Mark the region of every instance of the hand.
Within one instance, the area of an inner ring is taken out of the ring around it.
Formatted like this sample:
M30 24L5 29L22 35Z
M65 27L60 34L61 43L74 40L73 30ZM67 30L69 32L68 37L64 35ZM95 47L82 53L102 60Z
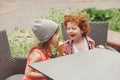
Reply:
M58 56L64 56L64 42L60 41L59 40L57 47L58 52Z
M102 45L98 45L97 48L106 48Z

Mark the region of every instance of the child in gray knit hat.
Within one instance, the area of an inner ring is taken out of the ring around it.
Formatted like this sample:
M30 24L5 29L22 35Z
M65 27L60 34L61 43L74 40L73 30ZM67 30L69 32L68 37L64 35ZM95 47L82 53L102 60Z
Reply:
M27 63L25 71L25 76L24 74L23 80L47 80L47 78L43 75L34 70L28 66L29 64L37 62L46 60L50 59L50 57L52 53L50 45L57 45L58 39L58 35L59 29L58 24L53 21L49 20L41 19L34 21L32 28L32 30L35 35L39 41L39 44L31 49L29 53L28 60L27 58Z

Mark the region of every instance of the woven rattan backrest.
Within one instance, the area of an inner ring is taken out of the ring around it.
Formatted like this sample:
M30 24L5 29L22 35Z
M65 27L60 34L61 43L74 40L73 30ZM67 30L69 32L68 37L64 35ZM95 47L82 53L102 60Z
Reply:
M0 33L0 58L9 57L11 57L10 46L9 48L8 38L5 30L1 30Z
M8 40L7 35L5 30L0 30L0 80L3 80L7 77L13 74L14 67L12 66L16 63L14 63L15 61L12 57L10 51Z

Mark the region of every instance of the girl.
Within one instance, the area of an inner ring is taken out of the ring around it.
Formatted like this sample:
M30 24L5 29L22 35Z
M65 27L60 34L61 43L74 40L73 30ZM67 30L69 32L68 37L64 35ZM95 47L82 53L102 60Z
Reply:
M26 67L25 72L25 76L24 74L23 80L47 80L47 78L43 75L34 70L28 66L29 64L37 62L46 60L50 59L51 53L52 55L51 49L51 45L57 45L58 38L58 34L59 30L58 25L54 22L50 20L40 19L41 20L37 20L33 23L32 30L35 35L39 41L39 44L31 49L28 56Z
M76 14L78 13L74 14L71 14L65 15L64 20L64 25L67 32L67 34L70 39L65 42L64 49L64 53L67 54L77 53L82 51L89 50L95 48L95 43L93 39L92 41L92 39L88 37L89 28L89 24L87 18L81 13ZM104 48L104 46L100 45L97 47Z

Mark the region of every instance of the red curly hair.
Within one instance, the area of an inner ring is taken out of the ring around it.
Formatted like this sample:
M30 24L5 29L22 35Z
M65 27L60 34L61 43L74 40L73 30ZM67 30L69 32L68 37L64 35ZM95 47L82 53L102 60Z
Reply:
M88 20L85 15L84 15L81 13L72 13L74 14L69 14L64 16L64 28L67 29L67 23L69 22L77 24L79 28L83 31L85 32L81 35L84 36L88 35L89 29L90 29L89 25Z

